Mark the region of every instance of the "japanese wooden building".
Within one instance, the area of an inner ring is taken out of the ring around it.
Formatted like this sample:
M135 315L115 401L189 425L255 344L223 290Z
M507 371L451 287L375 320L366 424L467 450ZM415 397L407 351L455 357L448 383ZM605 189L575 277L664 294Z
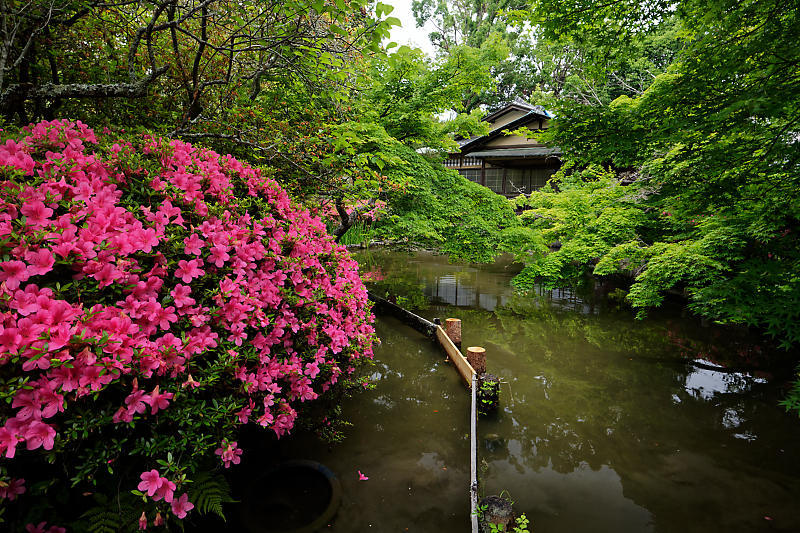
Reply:
M483 120L490 123L491 131L486 135L466 139L458 140L460 152L450 154L444 165L457 171L471 181L482 184L497 193L510 197L540 189L561 165L559 149L545 146L534 138L508 133L524 127L533 132L548 129L551 116L542 106L534 106L519 99L486 116Z

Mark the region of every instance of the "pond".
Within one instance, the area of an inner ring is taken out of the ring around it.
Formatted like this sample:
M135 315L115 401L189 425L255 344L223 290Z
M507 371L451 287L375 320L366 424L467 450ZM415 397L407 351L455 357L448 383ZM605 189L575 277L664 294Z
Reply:
M461 318L464 346L481 345L487 349L487 369L501 378L501 407L497 415L478 421L481 490L485 495L507 493L531 520L535 532L800 531L800 456L800 420L777 405L786 377L775 376L760 365L772 354L744 332L704 326L674 306L639 322L627 308L595 290L581 297L570 291L541 292L525 296L516 295L508 283L517 270L508 260L481 266L453 264L436 254L372 251L358 257L363 269L377 273L372 289L426 317ZM342 478L342 505L329 531L426 531L463 533L469 526L469 393L437 347L403 324L381 316L376 325L383 344L376 350L375 387L344 404L344 415L354 423L344 443L327 447L301 435L285 443L286 455L323 462ZM719 364L749 368L735 373ZM359 482L358 470L370 478Z

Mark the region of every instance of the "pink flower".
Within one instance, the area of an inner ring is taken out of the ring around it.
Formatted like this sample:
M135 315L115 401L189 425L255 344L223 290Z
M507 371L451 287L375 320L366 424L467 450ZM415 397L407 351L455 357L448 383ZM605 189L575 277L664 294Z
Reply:
M0 353L7 352L17 352L20 343L22 342L23 338L18 329L12 327L4 328L0 325Z
M210 253L209 260L213 263L218 267L224 266L224 263L230 259L230 256L227 252L228 247L215 246L211 248Z
M161 486L157 489L155 494L152 499L157 502L163 498L168 503L173 501L173 497L174 491L176 487L175 483L170 481L165 478L162 478L163 482Z
M178 498L172 501L171 508L172 506L172 512L180 519L185 518L188 512L192 510L195 506L190 502L188 502L188 495L185 493Z
M147 528L147 520L145 512L143 511L138 521L138 526L139 530L146 530Z
M33 450L42 447L46 450L51 450L54 445L54 438L56 434L55 430L48 424L34 420L28 425L23 434L26 441L26 449Z
M247 423L252 412L252 409L248 407L243 407L237 414L238 420L239 418L240 423L245 424Z
M307 375L312 379L316 377L319 374L320 370L316 361L306 364L306 368L304 372Z
M191 288L187 285L177 284L170 294L173 296L175 304L178 308L195 305L196 301L188 295L192 294L191 293Z
M175 272L176 277L182 279L185 283L189 283L194 278L204 275L205 271L199 267L202 265L202 261L198 259L194 259L189 261L183 260L179 260L178 267Z
M187 255L201 255L201 252L204 242L197 234L193 233L190 237L185 238L184 241L185 246L184 253Z
M148 472L144 472L140 475L141 481L137 487L141 492L146 492L147 496L152 497L163 484L166 478L161 477L157 470L154 469Z
M25 254L25 259L28 263L27 272L30 276L42 275L46 274L52 270L54 265L55 260L51 251L43 248L35 252L30 251Z
M132 426L150 424L161 409L174 408L173 393L195 396L201 388L220 388L234 423L257 424L273 429L279 437L292 431L298 418L297 407L349 375L356 359L370 356L374 333L366 307L368 299L353 259L327 235L323 223L293 202L274 180L245 164L177 140L165 141L152 137L113 146L108 138L95 150L87 146L97 141L87 126L67 121L48 121L31 126L24 141L0 144L0 162L38 172L34 178L17 180L25 188L0 187L0 237L4 238L8 261L0 261L0 363L5 371L29 377L27 387L12 394L0 433L0 455L12 460L20 443L32 449L54 449L54 438L74 425L79 412L69 406L115 405L110 423L129 423L139 446L146 434ZM171 502L174 515L184 517L192 507L187 495L176 496L176 484L154 470L142 473L139 487L151 500ZM215 453L226 468L241 462L242 451L236 442L225 440ZM9 499L25 489L21 481L4 484L0 490ZM209 371L224 366L233 374L221 382L209 380ZM143 209L131 209L130 198L142 200L139 188L151 186ZM197 426L189 438L206 439L215 429ZM154 380L144 390L127 385L136 377ZM141 156L149 160L148 168L126 168ZM163 517L148 521L151 503L142 517L145 527L159 524ZM250 210L246 194L265 202ZM74 288L54 291L57 283ZM240 352L228 352L234 344L242 346ZM67 280L54 274L63 268Z
M229 443L223 440L222 446L215 451L215 455L220 455L221 459L224 463L225 468L229 468L231 463L236 464L240 464L240 457L242 453L242 449L239 449L236 441Z
M28 225L39 226L49 222L49 217L53 215L53 210L45 206L43 202L39 201L27 202L21 207L20 211L26 218L26 222Z
M142 400L151 406L151 414L155 414L160 409L162 410L167 408L169 404L169 400L173 397L173 393L166 392L161 394L159 391L159 386L156 386L151 394L144 397Z
M16 418L8 420L5 427L0 428L0 453L4 453L6 458L14 458L17 444L20 440L17 435L18 425L19 423Z
M53 525L46 529L46 522L41 522L37 525L30 523L26 525L26 531L29 533L67 533L65 528Z
M18 289L21 283L27 281L29 278L29 274L26 263L17 260L13 260L0 263L0 269L3 269L0 273L0 282L5 281L6 285L9 290L14 290Z
M26 492L25 484L25 480L21 478L11 478L9 482L4 486L0 485L0 500L6 498L10 501L16 500L17 496Z
M359 470L358 472L360 481L365 481L369 479L366 475L365 475Z
M144 399L146 395L144 391L140 390L135 390L125 398L125 403L129 412L134 413L143 413L147 410L147 406Z
M200 386L200 385L201 384L194 380L191 374L189 374L186 381L181 384L181 388L185 388L188 387L192 389L196 388Z
M223 294L227 296L231 294L238 289L238 285L227 276L220 281L220 289Z

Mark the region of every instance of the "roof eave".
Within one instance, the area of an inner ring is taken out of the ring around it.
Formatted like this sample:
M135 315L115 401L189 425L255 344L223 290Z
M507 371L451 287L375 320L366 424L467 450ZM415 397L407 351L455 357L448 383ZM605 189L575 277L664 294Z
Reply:
M482 118L483 121L491 122L493 120L500 117L509 112L516 111L520 111L529 112L533 110L533 106L528 105L524 106L518 103L514 103L498 110Z
M544 120L549 119L549 117L535 111L529 111L529 113L524 116L517 119L490 132L487 135L476 138L460 146L462 155L467 150L476 148L500 136L503 130L517 128L535 120Z

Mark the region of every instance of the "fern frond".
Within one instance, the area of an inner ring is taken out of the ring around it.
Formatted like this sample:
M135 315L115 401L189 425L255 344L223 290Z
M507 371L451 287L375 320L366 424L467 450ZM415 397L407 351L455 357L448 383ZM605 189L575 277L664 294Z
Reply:
M88 533L116 533L122 530L123 525L120 515L107 507L101 506L90 508L81 517L82 523L80 528Z
M207 514L212 513L218 515L224 522L226 519L223 510L223 504L226 503L236 502L231 496L230 486L223 475L206 472L200 472L194 479L189 492L189 499L194 505L196 510L201 514Z

